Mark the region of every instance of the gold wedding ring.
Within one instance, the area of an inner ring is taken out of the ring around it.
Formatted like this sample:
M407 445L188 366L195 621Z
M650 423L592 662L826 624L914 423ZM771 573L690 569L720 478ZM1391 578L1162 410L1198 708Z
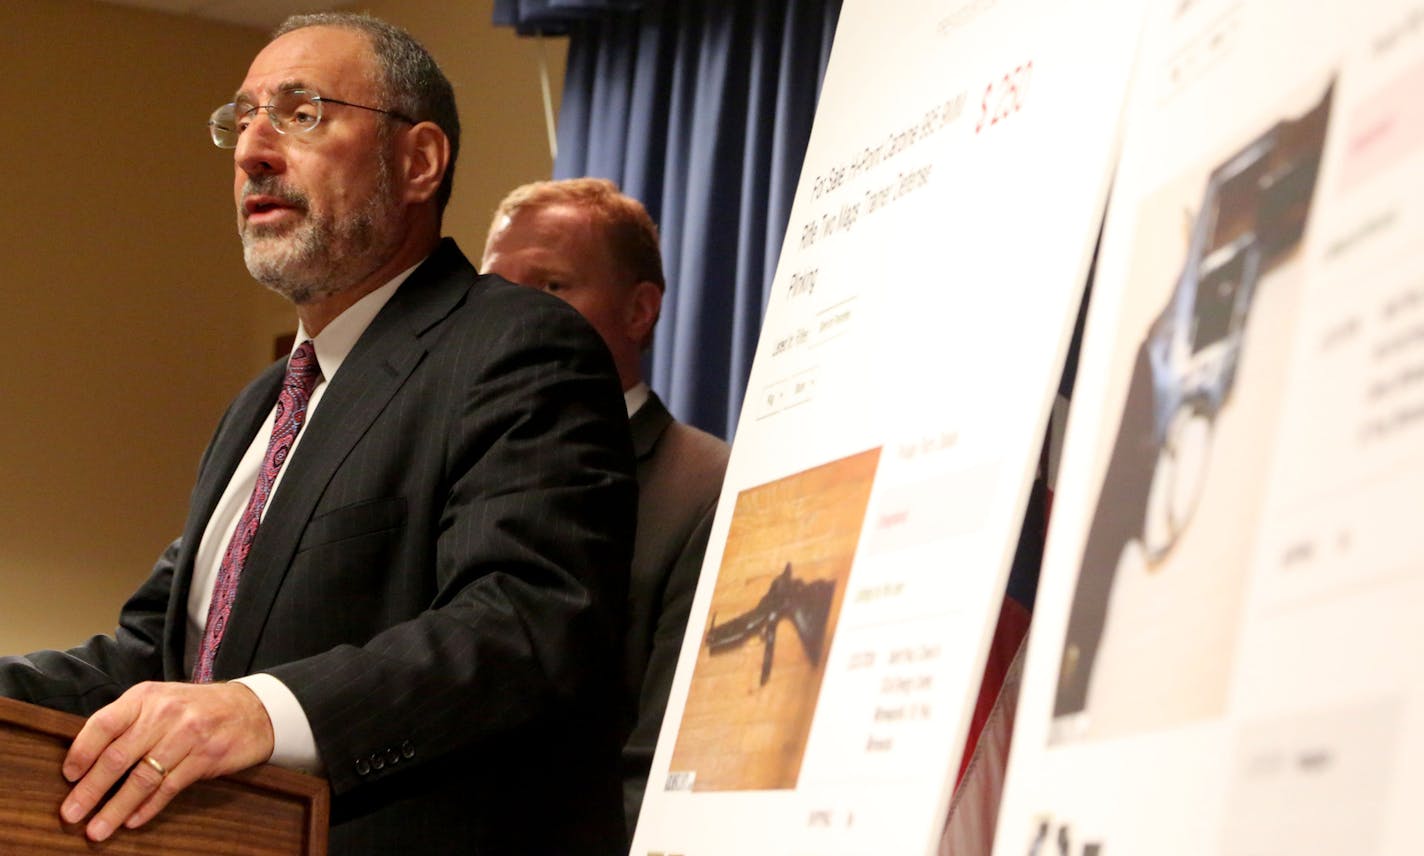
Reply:
M161 778L165 777L168 773L167 769L158 761L149 755L143 757L142 761L155 771Z

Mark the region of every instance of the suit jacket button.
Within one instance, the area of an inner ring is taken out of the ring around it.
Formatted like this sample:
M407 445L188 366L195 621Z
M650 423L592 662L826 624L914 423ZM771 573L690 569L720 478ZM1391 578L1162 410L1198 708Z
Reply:
M370 757L370 767L376 770L381 770L385 765L385 760L382 754L378 751L373 753Z
M364 776L370 773L370 767L368 763L365 759L357 759L354 765L359 776Z
M394 748L388 748L385 753L385 761L388 763L393 765L397 763L401 760L401 754Z
M415 750L411 742L407 740L401 746L400 750L403 757L407 759L413 758L415 754Z

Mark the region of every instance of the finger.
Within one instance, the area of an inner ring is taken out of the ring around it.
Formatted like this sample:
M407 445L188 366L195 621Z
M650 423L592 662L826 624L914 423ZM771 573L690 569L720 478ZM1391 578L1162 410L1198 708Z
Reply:
M199 777L197 758L192 754L197 744L194 735L186 729L179 728L167 734L147 752L130 773L124 788L96 815L96 819L103 818L110 831L121 823L131 829L140 826L170 802L180 792ZM131 785L134 789L126 794Z
M105 748L109 746L117 736L128 730L136 719L140 708L135 695L126 693L117 700L101 709L89 718L79 732L66 755L61 770L66 779L71 782L77 781L89 770Z
M86 835L91 841L100 842L106 840L120 824L124 820L158 788L166 777L146 763L139 762L129 773L123 785L100 809L86 826Z
M136 829L151 820L161 811L180 793L202 777L191 755L167 772L169 773L152 793L124 822L124 826L129 829Z
M144 725L142 718L129 718L127 709L120 709L111 717L106 715L110 708L125 701L122 699L91 717L90 723L100 719L79 754L88 765L61 807L61 817L68 822L76 823L89 815L116 783L128 773L148 749L153 746L157 736L151 734L151 727ZM108 736L115 728L114 722L129 722L127 729L114 736ZM107 739L107 744L94 751L92 740ZM88 723L82 733L90 728Z
M192 766L183 762L190 757L193 741L186 731L181 729L167 735L141 753L137 762L131 768L123 785L103 806L86 827L86 833L91 840L102 841L157 794L165 793L164 806L182 788L180 779L173 778L179 767ZM155 763L148 763L147 758L152 758Z

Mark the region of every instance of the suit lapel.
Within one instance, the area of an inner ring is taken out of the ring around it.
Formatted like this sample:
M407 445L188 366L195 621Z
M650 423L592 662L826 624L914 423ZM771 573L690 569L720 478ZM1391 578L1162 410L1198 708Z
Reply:
M630 428L636 460L642 461L651 455L658 441L673 420L669 412L656 394L650 391L647 401L631 416Z
M321 403L306 427L254 538L232 610L237 619L231 621L213 666L217 680L247 674L273 604L302 535L331 478L365 432L423 360L428 350L423 335L445 318L466 297L474 271L449 239L406 281L367 328L323 394Z
M285 371L285 363L274 364L239 394L217 431L199 469L199 475L190 500L190 507L175 566L174 590L170 599L165 627L164 664L166 677L171 680L184 680L183 667L184 643L187 625L187 606L196 554L209 520L236 467L276 401Z

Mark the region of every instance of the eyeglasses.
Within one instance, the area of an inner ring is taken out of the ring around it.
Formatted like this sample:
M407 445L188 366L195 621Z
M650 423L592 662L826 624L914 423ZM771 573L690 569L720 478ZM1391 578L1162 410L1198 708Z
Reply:
M207 124L214 144L219 148L230 149L237 146L240 135L250 125L258 111L265 110L274 129L281 134L307 134L319 125L323 114L323 105L330 104L348 106L389 116L411 124L417 124L414 119L397 112L321 96L312 89L290 89L281 91L274 95L271 104L257 105L242 101L222 105L213 112Z

